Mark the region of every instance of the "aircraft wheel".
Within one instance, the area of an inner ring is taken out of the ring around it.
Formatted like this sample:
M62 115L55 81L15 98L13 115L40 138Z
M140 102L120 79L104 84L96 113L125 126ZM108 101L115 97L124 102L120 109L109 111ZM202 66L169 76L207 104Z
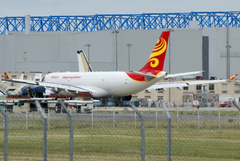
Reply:
M56 104L55 107L55 113L60 113L61 112L61 108L60 104Z
M79 113L81 113L81 106L77 106L76 108L76 112Z

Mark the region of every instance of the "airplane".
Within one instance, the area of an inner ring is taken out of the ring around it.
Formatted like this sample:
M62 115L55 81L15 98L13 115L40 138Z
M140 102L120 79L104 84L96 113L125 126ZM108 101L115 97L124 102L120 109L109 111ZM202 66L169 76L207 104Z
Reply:
M126 71L106 72L57 72L48 74L43 77L41 81L36 81L13 79L5 79L5 81L24 83L32 85L42 86L50 89L54 93L62 93L68 94L75 95L82 92L87 92L91 94L92 98L97 99L108 98L112 98L116 100L127 101L131 100L131 95L139 92L148 88L160 89L161 88L181 87L191 85L191 82L185 81L182 83L175 82L161 83L155 84L163 79L176 77L181 76L195 74L200 73L203 71L190 72L174 74L169 74L163 70L163 69L170 31L163 31L156 44L146 63L140 70L136 71ZM216 80L206 81L197 81L196 84L213 83L227 81L225 80ZM79 70L83 71L83 68Z
M2 80L4 81L0 81L0 95L7 95L5 94L9 93L8 86L6 83L6 81ZM9 79L9 78L6 72L4 72L4 75L5 79ZM24 76L24 74L20 74L22 75L18 78L21 80L23 80ZM16 93L17 89L13 90L15 91L11 91L11 94L16 94L17 92ZM22 85L21 87L23 87Z

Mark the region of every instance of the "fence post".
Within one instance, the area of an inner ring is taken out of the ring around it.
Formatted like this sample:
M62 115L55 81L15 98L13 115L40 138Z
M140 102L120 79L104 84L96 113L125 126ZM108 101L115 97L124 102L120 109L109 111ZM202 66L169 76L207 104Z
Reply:
M93 128L94 121L93 114L94 110L93 112L93 105L92 107L92 111L91 115L92 123L92 130Z
M158 126L158 119L157 114L158 116L157 109L157 105L156 108L156 130Z
M3 109L2 111L2 109L0 106L0 111L4 117L4 161L7 161L8 159L8 116L6 112L5 113Z
M138 111L134 105L130 102L129 103L130 107L134 108L133 109L138 115L141 119L141 161L145 161L145 119L143 115L142 116L141 112Z
M239 111L239 129L240 127L240 108L235 101L234 99L232 102L234 105Z
M37 101L35 101L35 104L37 108L40 113L43 120L43 160L46 161L47 161L47 135L46 130L47 132L46 127L46 116L39 102Z
M135 130L136 128L136 112L134 110L134 114L135 124Z
M70 161L73 161L73 120L72 115L67 108L64 103L60 100L59 101L59 102L64 109L67 113L68 117L69 115L70 121ZM93 108L92 111L93 113Z
M167 117L167 130L168 134L167 138L168 142L167 140L168 146L168 161L171 161L171 117L167 108L164 102L162 101L164 100L160 100L162 106L163 106L165 113Z
M221 122L220 117L220 108L219 111L219 130L220 128L220 120Z
M48 107L48 130L50 130L50 109Z
M178 111L178 107L177 110L177 130L179 126L179 118Z
M113 115L113 128L115 128L115 108L114 106Z
M28 130L28 109L26 107L26 130Z
M240 111L240 106L239 108L235 101L232 101L232 102L239 111Z
M199 128L199 107L198 109L198 130Z

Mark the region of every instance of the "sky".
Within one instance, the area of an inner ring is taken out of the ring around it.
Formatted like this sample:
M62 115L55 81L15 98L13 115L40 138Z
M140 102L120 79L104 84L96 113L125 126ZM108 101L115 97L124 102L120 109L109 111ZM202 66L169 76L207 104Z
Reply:
M213 12L240 11L240 0L0 0L0 17L23 16L27 15L36 16L64 15L84 15L107 14L131 14L154 13L171 13L196 12Z

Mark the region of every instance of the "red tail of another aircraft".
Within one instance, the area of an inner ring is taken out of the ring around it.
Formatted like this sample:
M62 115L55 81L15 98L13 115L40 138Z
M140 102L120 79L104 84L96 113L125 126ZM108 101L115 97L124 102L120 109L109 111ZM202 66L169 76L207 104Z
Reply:
M6 72L4 72L5 79L9 79L9 78Z
M237 76L239 75L237 74L235 74L235 75L229 78L228 79L228 80L232 80Z
M140 70L138 71L142 72L146 72L156 71L162 71L163 69L165 57L168 44L169 34L170 36L170 31L163 31L156 44L147 62L144 67Z

